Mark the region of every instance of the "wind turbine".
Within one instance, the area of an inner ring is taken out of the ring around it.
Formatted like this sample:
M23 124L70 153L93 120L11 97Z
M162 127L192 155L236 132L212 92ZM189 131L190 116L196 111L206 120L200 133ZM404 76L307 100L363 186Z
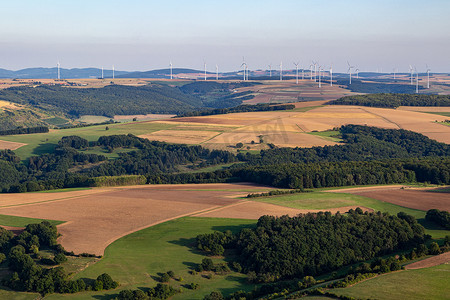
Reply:
M312 82L313 75L312 74L313 70L312 66L313 68L313 64L310 64L310 79Z
M332 64L330 67L330 72L329 70L330 74L330 86L333 86L333 75Z
M171 61L170 61L169 65L170 69L170 78L172 81L173 77L173 65Z
M298 68L299 62L295 63L294 61L294 65L296 66L296 83L298 86L299 81L298 83Z
M207 68L206 62L205 60L204 63L204 81L208 80L207 79L207 73L206 66Z
M217 63L216 65L216 81L218 81L219 77L219 69Z
M57 79L60 80L60 64L58 60L57 65Z
M316 83L317 79L317 62L314 62L313 60L314 70L314 80Z
M101 74L101 79L104 79L104 69L102 65Z
M426 65L427 69L427 87L429 90L430 86L430 73L431 69L427 66L429 65Z
M319 74L318 78L319 84L319 88L321 88L321 72L322 68L323 67L319 66Z
M354 69L354 66L351 66L349 62L347 61L348 66L349 78L349 84L353 83L352 82L352 73L351 71L353 67Z
M115 69L113 64L112 69L112 77L114 80L115 76Z
M282 65L282 60L280 63L280 81L282 81L282 70L283 72Z
M414 70L411 65L409 65L410 69L410 77L411 83L409 84L413 85L413 70Z
M268 65L269 69L269 76L272 77L272 65L270 64Z
M415 66L414 69L416 73L416 94L420 93L419 92L418 81L419 83L419 74Z
M246 78L246 70L247 66L245 62L245 60L241 65L242 68L243 66L243 72L244 70L243 75L243 79L245 82Z
M396 76L396 68L393 68L393 78L395 82Z
M358 67L355 71L357 76L357 79L359 79L359 71Z

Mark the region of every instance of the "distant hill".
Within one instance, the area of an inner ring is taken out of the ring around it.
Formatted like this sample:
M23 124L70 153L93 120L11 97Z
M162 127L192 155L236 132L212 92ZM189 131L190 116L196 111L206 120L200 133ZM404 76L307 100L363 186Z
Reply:
M0 91L0 100L8 101L24 105L28 105L46 111L62 113L72 118L78 117L82 115L99 115L108 117L112 117L118 114L123 115L146 114L151 113L174 114L183 113L203 107L203 103L201 99L184 93L177 88L170 87L165 85L153 85L138 87L115 85L111 85L103 88L74 89L55 86L21 87L16 87L5 89Z
M30 68L14 71L4 69L0 69L0 78L7 78L30 79L53 79L57 78L57 68L55 67L53 68ZM60 68L60 78L63 79L88 78L91 77L101 77L101 68L78 68L68 69ZM104 77L112 77L112 70L108 70L104 69ZM115 70L115 76L118 76L130 73L128 72Z
M170 69L169 68L165 69L160 69L148 71L140 72L131 72L123 75L115 76L118 78L166 78L171 75L170 74ZM204 74L204 70L199 70L183 68L174 68L172 69L172 73L173 75L182 74ZM207 74L215 74L215 73L207 71Z

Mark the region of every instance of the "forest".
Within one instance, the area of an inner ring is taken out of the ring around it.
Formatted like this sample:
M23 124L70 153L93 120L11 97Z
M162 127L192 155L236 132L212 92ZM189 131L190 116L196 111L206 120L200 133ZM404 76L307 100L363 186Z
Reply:
M347 96L328 102L328 104L335 105L358 105L371 107L394 108L401 106L450 106L450 95L427 95L405 94L383 93L379 94L355 95L351 96Z
M394 83L390 82L386 83L379 79L375 82L362 81L353 77L350 85L348 79L341 79L337 80L337 84L345 86L348 89L353 92L362 93L372 94L389 93L395 93L404 95L405 94L414 94L416 91L416 86L407 84L399 83ZM423 90L423 87L419 86L419 90Z
M2 192L18 192L35 191L71 187L94 186L124 182L159 184L164 183L201 183L245 181L269 185L277 187L298 189L354 185L383 184L417 182L428 182L436 184L450 184L450 149L448 145L432 140L420 134L404 130L381 129L373 127L347 125L338 129L344 143L339 145L308 148L276 148L262 151L257 154L245 153L233 154L227 151L206 149L201 146L190 146L179 144L170 144L139 138L133 135L116 135L100 137L96 142L90 142L78 136L67 136L62 138L53 153L30 157L24 164L12 151L0 150L0 188ZM238 162L242 162L225 169L203 173L181 172L180 166L189 166L194 169L210 166ZM105 155L90 153L85 151L94 148L113 153L116 149L129 149L118 154L118 159L108 160ZM116 180L106 178L116 175ZM123 177L133 175L142 177Z
M71 118L77 118L83 115L98 115L112 118L116 115L135 115L155 113L164 114L179 114L209 108L226 108L238 105L244 100L249 98L239 93L234 93L232 89L253 84L241 83L225 83L221 84L211 83L203 83L194 82L181 87L173 87L163 84L151 84L139 87L118 85L109 85L102 88L69 88L56 86L16 87L0 90L0 100L36 107L44 111L62 113Z
M365 261L401 250L410 249L424 243L429 237L424 234L424 228L418 223L414 217L401 213L395 216L379 212L364 212L358 208L350 211L345 215L337 214L333 215L329 212L301 214L295 217L281 216L283 217L265 216L260 217L255 228L246 228L234 235L229 231L224 233L216 232L197 236L197 248L213 255L217 255L216 249L234 249L238 253L233 257L242 268L242 272L252 277L254 282L272 282L292 278L300 278L307 275L312 276L328 273L350 264Z

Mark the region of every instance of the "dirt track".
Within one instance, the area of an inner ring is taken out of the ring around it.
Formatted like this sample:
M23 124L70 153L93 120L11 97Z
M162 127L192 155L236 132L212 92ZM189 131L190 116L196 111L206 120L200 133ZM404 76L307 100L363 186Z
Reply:
M180 217L238 202L233 196L242 195L243 191L251 190L255 192L268 190L266 187L244 184L201 184L197 185L163 185L97 189L82 191L59 193L3 194L0 204L5 206L0 209L0 214L47 219L62 220L67 222L57 227L62 235L60 242L68 251L94 253L99 255L103 254L105 248L116 239L133 232L171 219Z

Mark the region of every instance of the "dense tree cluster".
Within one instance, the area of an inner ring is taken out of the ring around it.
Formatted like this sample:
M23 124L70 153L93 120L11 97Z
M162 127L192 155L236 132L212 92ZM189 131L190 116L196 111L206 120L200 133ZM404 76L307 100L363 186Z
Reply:
M401 106L450 106L450 95L437 95L395 94L382 94L378 94L356 95L343 97L339 99L328 102L328 104L339 105L359 105L363 106L376 107L395 108Z
M38 133L44 133L49 132L49 128L45 126L38 126L38 127L18 128L5 130L1 130L0 132L0 136L7 135L27 134Z
M57 227L46 221L36 224L30 224L26 226L23 232L16 236L10 231L0 228L0 257L6 261L12 274L9 278L2 283L14 290L20 291L37 292L43 295L56 292L59 293L73 293L86 290L95 290L112 289L117 287L118 283L112 280L110 276L106 273L99 276L90 287L83 279L74 280L70 280L65 272L63 267L58 266L53 267L67 260L64 248L56 242L58 236ZM42 258L39 253L39 249L44 249L53 253L53 258ZM43 267L43 265L49 266L51 267Z
M426 220L431 221L445 228L445 229L450 230L450 213L447 211L441 211L437 209L430 209L432 210L428 210L426 216Z
M180 291L168 285L159 283L156 287L151 288L146 291L139 290L121 290L117 298L119 300L138 300L136 299L143 300L152 300L167 299L176 294L180 292Z
M338 214L334 215L328 212L311 213L291 218L287 216L280 217L264 216L259 219L256 228L244 228L237 234L233 243L229 243L227 239L216 238L216 234L210 234L208 248L212 249L221 247L231 247L237 250L239 263L243 266L245 272L254 272L254 280L265 282L276 281L281 278L289 278L321 274L335 270L343 266L370 259L402 249L410 248L423 242L425 238L424 229L413 217L405 215L394 216L384 213L365 213L359 208L355 210L350 210L347 215ZM203 235L199 240L206 240Z
M349 84L349 81L346 79L341 79L337 80L337 84L345 86L348 89L353 92L371 94L387 93L408 94L414 94L416 91L416 86L407 84L399 83L385 82L381 79L377 79L377 82L371 82L363 81L353 78L352 80L352 84ZM419 90L423 90L423 86L419 86Z

